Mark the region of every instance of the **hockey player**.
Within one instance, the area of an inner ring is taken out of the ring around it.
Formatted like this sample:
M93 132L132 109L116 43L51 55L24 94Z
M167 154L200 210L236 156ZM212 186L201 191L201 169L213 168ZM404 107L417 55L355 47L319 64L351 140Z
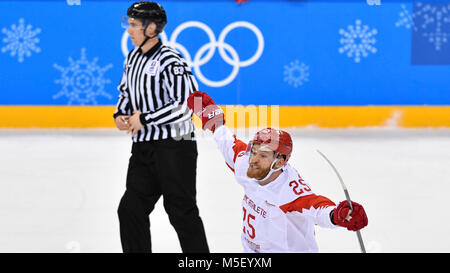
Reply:
M253 139L248 145L236 138L224 124L224 114L221 108L217 106L208 94L198 91L189 95L188 106L201 119L203 129L212 131L215 140L228 166L234 173L236 180L244 189L245 194L242 201L243 211L243 226L241 238L244 252L318 252L314 231L315 225L326 228L344 227L353 231L359 230L368 224L368 219L362 205L352 201L353 210L350 209L347 201L341 202L337 205L326 197L315 194L309 185L288 162L292 152L293 144L290 135L285 131L267 128L257 132Z

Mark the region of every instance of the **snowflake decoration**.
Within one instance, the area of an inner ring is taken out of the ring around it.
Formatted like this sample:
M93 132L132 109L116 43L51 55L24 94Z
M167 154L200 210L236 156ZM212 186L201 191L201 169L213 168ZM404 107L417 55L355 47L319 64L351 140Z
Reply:
M366 25L362 26L362 22L359 19L355 21L355 25L350 25L347 27L347 31L343 29L339 29L339 34L342 36L339 43L343 46L337 50L342 54L346 52L348 57L353 58L356 63L358 63L361 61L361 57L367 57L370 52L374 54L378 51L374 46L377 40L373 37L378 33L376 29L369 30L369 27Z
M405 28L410 29L413 25L413 15L407 10L405 5L403 4L401 5L402 11L398 14L400 15L400 19L395 23L396 27L406 26L405 27Z
M10 29L2 28L2 32L7 36L2 40L6 45L0 50L4 53L10 50L10 56L17 56L20 63L24 62L24 56L30 57L33 51L39 53L41 49L35 45L40 42L39 38L35 37L37 35L42 31L38 28L33 30L32 24L25 26L25 22L23 18L20 18L18 26L12 24Z
M434 44L436 51L440 51L441 47L444 43L447 43L450 36L450 31L448 30L450 26L450 4L444 5L440 4L424 4L420 2L415 3L415 11L411 13L408 11L405 5L401 5L402 10L400 13L400 20L394 24L398 27L404 26L409 29L410 28L417 32L422 32L422 34L430 43ZM444 26L447 26L447 33L445 30Z
M97 104L96 97L101 96L111 99L112 96L104 91L104 86L111 81L103 78L104 73L112 67L112 64L109 64L103 68L97 65L98 58L96 58L90 63L86 58L85 48L81 48L81 59L76 61L69 57L70 67L63 67L54 63L54 67L62 73L61 77L62 78L54 82L62 85L62 90L53 96L54 100L62 96L66 96L69 100L68 104L79 103L77 104L84 105L90 103Z
M299 86L303 85L303 83L309 81L309 67L304 64L305 63L300 63L297 59L296 61L292 62L288 65L284 65L284 81L293 86L296 88Z

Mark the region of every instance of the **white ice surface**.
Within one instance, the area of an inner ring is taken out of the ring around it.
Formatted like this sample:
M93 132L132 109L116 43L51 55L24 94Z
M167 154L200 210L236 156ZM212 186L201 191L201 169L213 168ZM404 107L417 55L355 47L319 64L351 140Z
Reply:
M117 206L125 188L126 170L130 154L131 140L125 133L112 130L0 130L0 252L121 252L117 212ZM340 172L353 200L364 205L369 218L369 226L361 231L368 252L450 252L450 223L448 200L450 193L450 129L430 129L416 130L375 128L371 129L326 130L322 129L300 129L290 130L294 140L294 151L290 162L311 185L316 194L324 195L336 202L346 199L338 180L330 167L316 151L320 150L333 162ZM198 204L205 227L211 252L242 252L240 238L242 214L241 201L243 192L224 162L210 134L198 133L198 173L197 180ZM181 252L176 234L169 222L160 199L150 217L154 252ZM360 252L356 234L342 229L330 230L315 228L320 252ZM249 139L252 132L239 131L237 136L245 141Z

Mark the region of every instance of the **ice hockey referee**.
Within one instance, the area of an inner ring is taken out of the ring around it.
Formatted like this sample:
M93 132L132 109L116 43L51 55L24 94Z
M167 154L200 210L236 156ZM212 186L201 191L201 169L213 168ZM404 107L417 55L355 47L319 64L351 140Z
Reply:
M167 22L166 12L158 3L147 1L141 1L133 4L127 11L127 16L123 18L122 25L126 28L135 47L128 55L125 61L122 79L118 88L120 92L114 118L117 128L131 133L133 142L126 180L126 190L120 202L118 210L122 248L124 252L152 252L149 216L159 198L163 195L164 207L177 234L183 252L209 252L203 225L196 202L196 183L197 147L193 131L192 112L187 106L186 100L190 94L199 88L190 68L180 54L170 47L162 44L158 36L163 30Z

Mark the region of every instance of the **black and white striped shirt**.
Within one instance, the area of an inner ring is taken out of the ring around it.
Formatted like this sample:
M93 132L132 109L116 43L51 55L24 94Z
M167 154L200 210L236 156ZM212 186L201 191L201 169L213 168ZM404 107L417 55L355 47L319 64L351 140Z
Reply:
M140 142L170 138L176 138L194 132L194 126L192 120L192 112L187 106L186 100L190 93L198 90L198 85L192 73L190 68L180 54L172 48L162 44L160 40L154 47L143 55L140 46L129 52L124 64L124 72L118 89L120 93L114 116L114 118L120 115L132 115L135 110L140 110L142 113L140 117L141 122L144 126L133 138L133 142Z

